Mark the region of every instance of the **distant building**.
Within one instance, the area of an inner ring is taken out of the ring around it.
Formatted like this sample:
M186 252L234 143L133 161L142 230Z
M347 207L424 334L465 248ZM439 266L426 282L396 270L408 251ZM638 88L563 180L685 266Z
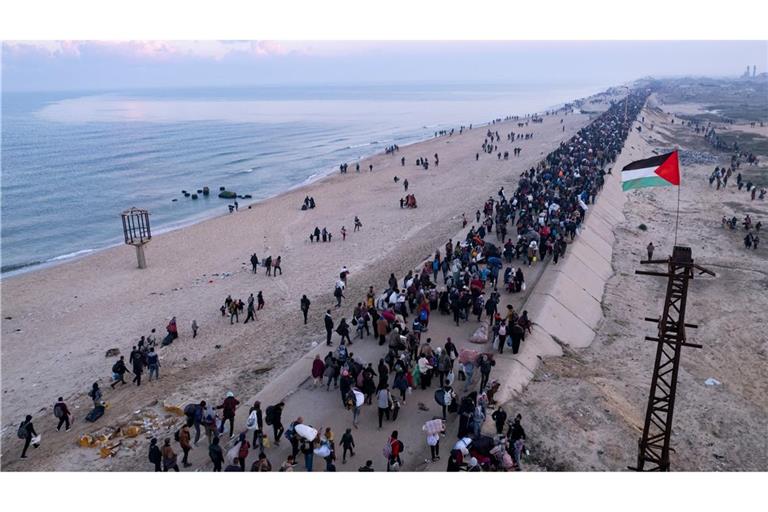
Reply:
M752 72L752 76L753 78L756 77L756 65L753 65Z

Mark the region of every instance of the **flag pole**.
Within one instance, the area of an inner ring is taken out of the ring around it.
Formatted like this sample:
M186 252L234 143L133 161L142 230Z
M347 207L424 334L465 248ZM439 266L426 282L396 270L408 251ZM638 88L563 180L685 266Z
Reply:
M678 145L675 145L675 152L677 152L678 164L680 175L680 179L677 188L678 192L677 193L677 205L676 216L675 231L674 246L677 246L677 238L679 221L680 203L680 191L682 183L682 172L680 168L679 161L679 149Z

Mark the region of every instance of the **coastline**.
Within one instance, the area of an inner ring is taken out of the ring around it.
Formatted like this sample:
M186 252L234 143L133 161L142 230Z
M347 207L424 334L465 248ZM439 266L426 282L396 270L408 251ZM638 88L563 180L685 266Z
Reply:
M133 250L113 248L50 268L3 280L3 310L13 319L3 322L3 388L9 391L3 402L3 424L6 428L21 411L47 403L49 395L62 394L77 405L93 378L105 379L103 351L114 346L126 350L126 341L157 327L159 333L170 316L178 316L180 334L188 339L188 324L194 318L203 326L199 338L174 345L160 354L167 374L150 392L159 398L182 401L192 396L212 396L233 385L244 395L250 395L308 352L312 342L318 339L317 330L297 323L296 294L305 289L313 303L314 324L331 301L330 292L340 265L345 264L352 270L351 297L362 296L369 284L385 281L390 269L409 268L457 232L462 209L468 214L501 184L513 187L520 172L586 124L590 115L567 115L564 132L552 115L541 125L532 125L537 138L517 143L525 148L521 158L505 161L485 154L479 162L473 157L485 134L483 126L453 137L444 136L403 147L398 155L373 155L374 173L333 174L231 215L226 214L158 237L147 248L148 270L136 271ZM260 316L258 331L244 331L218 319L218 305L226 294L241 295L264 288L269 307ZM344 242L311 245L305 238L313 225L330 225L335 233L342 222L351 227L352 215L360 215L365 228ZM260 257L282 254L286 276L264 281L263 273L253 276L245 262L254 248ZM420 207L411 211L396 207L402 186L391 182L394 173L410 179ZM120 415L142 405L131 392L115 391L112 415ZM441 167L424 171L411 166L416 157L440 151ZM319 207L310 213L298 211L306 187L311 187ZM258 378L241 379L253 367L270 369ZM191 384L186 376L188 372L203 372L204 377ZM53 457L50 468L71 467ZM511 129L515 121L497 124L499 131ZM15 341L32 340L31 351ZM38 298L45 293L45 311L41 311ZM398 157L407 156L408 166L402 168ZM29 378L19 386L20 376Z
M91 247L82 248L69 253L57 255L47 259L12 265L12 269L0 272L0 282L22 275L43 270L85 258L112 249L122 246L121 237L114 237L115 242ZM153 230L153 237L180 230L221 217L228 216L227 212L212 208L207 211L202 211L189 217L168 223L158 228ZM324 171L318 171L300 182L259 199L243 205L244 207L253 206L282 196L291 192L309 187L329 177L338 172L338 166L333 166ZM599 95L613 87L603 87L593 94L563 102L528 114L537 115L543 112L550 112L562 109L564 105L580 100L585 100ZM382 153L380 149L369 153L365 153L351 162L361 162L371 159ZM408 142L400 147L405 148L430 141L435 136L428 136ZM345 147L347 149L385 143L377 141ZM491 120L480 123L473 123L474 128L483 128L492 125ZM423 125L422 129L431 128L440 128L441 124ZM222 202L220 209L224 210L229 202ZM511 113L519 117L525 117L525 113ZM115 212L115 218L119 217L119 212ZM454 126L458 130L459 123ZM591 112L585 112L588 116Z

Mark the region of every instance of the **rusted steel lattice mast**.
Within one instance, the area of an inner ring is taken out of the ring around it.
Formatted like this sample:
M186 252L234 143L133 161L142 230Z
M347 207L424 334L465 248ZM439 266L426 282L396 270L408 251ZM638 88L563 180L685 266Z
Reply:
M693 279L693 269L714 276L713 272L694 264L690 247L675 246L671 257L667 260L654 260L640 261L644 264L668 264L668 272L636 271L636 274L664 277L668 278L666 295L661 318L644 318L658 324L658 337L645 336L646 340L658 343L643 433L638 442L638 453L637 466L628 468L638 471L669 471L670 466L669 457L673 414L681 351L682 347L701 348L701 345L686 342L686 327L696 328L696 325L685 323L686 304L689 280Z

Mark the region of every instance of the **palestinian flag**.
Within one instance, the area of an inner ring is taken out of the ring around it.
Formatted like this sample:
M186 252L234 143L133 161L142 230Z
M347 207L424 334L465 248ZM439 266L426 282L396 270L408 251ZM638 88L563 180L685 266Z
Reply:
M680 176L677 150L673 152L633 162L624 167L621 174L622 184L622 190L626 191L639 188L658 186L679 186L680 182Z

